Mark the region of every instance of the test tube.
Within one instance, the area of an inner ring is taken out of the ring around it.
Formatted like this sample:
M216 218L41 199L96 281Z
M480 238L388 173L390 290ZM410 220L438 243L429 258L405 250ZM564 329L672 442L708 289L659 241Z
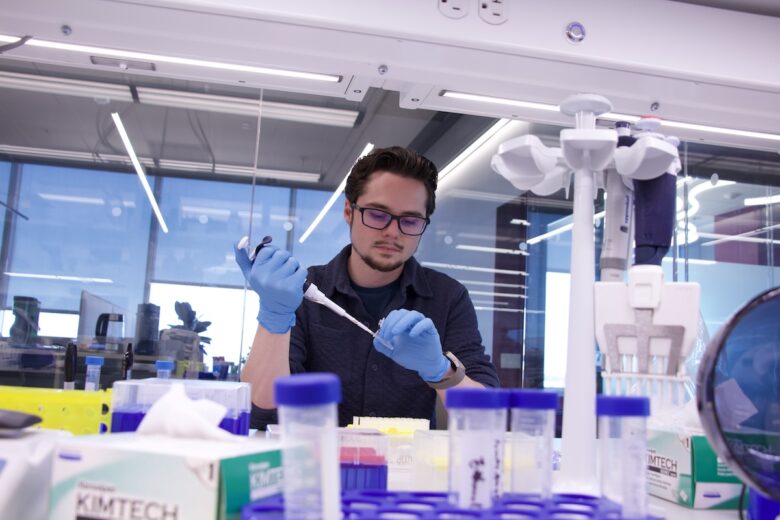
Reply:
M511 431L510 436L511 458L510 489L513 493L536 494L546 499L551 497L552 475L552 448L555 431L555 418L558 405L558 394L554 392L526 389L515 389L510 392L510 419Z
M277 379L274 384L275 398L278 409L280 436L284 446L282 461L284 476L283 491L285 507L285 518L305 520L341 518L341 504L337 405L341 400L341 387L339 377L330 373L310 373L293 375Z
M638 519L647 517L647 479L646 475L647 439L646 422L650 412L650 403L648 397L606 396L600 395L597 399L596 410L598 418L599 444L599 470L602 496L621 505L620 517L626 519Z
M171 374L175 366L175 362L171 360L157 360L155 363L156 373L158 374L155 376L159 379L171 379Z
M502 484L504 440L506 430L509 395L505 390L482 388L454 388L448 390L445 397L446 406L449 412L450 454L448 493L450 503L460 508L481 509L490 508L503 490Z
M85 391L95 391L100 389L100 379L101 369L104 363L104 358L100 356L86 356L85 360L86 366Z

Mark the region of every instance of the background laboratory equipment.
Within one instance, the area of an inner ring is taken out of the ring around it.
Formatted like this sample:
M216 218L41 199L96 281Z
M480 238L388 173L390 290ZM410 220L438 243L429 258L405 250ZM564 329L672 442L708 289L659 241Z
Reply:
M153 355L157 353L159 336L159 324L160 306L150 303L142 303L137 306L135 335L134 339L135 351L137 354L148 355Z
M780 383L780 287L760 294L735 313L718 332L709 344L700 364L697 383L697 402L702 425L715 451L750 488L750 518L776 518L780 513Z
M448 427L450 436L449 499L452 504L461 507L473 509L483 509L491 507L493 502L503 491L502 485L504 438L506 429L509 394L504 390L484 388L454 388L447 391L445 400L449 415Z
M282 457L284 477L285 518L306 519L339 518L341 513L339 456L337 427L338 423L337 405L341 400L341 386L339 378L335 374L325 373L307 373L278 378L274 384L274 394L279 416L280 436L285 445Z
M172 371L173 371L175 366L175 362L171 360L158 360L155 362L156 374L157 379L170 379Z
M40 302L36 297L22 296L13 296L13 313L15 320L10 330L10 336L12 344L19 345L33 345L37 342L38 332L38 326L40 307Z
M540 495L543 499L551 497L552 475L552 448L555 429L555 418L558 405L558 394L554 392L525 389L513 389L510 393L509 401L510 415L510 450L511 456L510 491L514 493L528 493Z
M86 356L85 360L86 366L85 391L95 391L100 389L100 380L101 370L104 363L104 358L100 356Z
M599 473L602 496L621 505L621 518L628 519L646 518L647 512L647 418L650 413L650 400L646 397L610 396L599 395L597 399L596 408L598 419L599 445Z

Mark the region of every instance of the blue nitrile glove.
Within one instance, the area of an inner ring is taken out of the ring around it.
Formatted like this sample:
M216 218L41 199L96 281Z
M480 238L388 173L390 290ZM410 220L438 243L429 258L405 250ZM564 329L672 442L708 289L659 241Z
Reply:
M432 321L419 312L402 309L392 311L384 320L377 336L392 345L394 349L390 350L375 338L374 343L374 348L405 368L416 371L423 380L431 382L440 382L451 366L450 361L443 354L439 335Z
M289 252L280 250L275 246L269 244L264 246L258 253L253 263L249 258L246 249L234 246L235 258L248 284L260 297L260 310L257 320L268 331L274 333L286 333L295 323L295 312L302 302L303 296L303 285L307 275L307 270L302 268L297 260L293 259Z

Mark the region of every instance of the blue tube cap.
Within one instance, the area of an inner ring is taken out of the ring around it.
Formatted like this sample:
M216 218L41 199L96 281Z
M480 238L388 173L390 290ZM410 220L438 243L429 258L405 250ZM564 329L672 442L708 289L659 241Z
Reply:
M274 383L276 405L297 406L311 406L341 402L341 386L339 377L332 373L304 373L278 378Z
M613 396L598 395L597 397L596 410L597 416L611 416L616 417L625 416L646 417L650 415L650 403L649 398L645 397Z
M175 362L171 360L157 360L155 363L155 368L158 370L173 370L175 366Z
M101 356L86 356L85 360L85 364L89 366L103 366L104 364L104 358Z
M510 408L534 409L549 410L557 410L559 399L557 392L531 389L513 389L510 395Z
M509 404L510 392L504 389L484 388L454 388L447 390L445 396L446 408L461 409L498 409L507 408Z

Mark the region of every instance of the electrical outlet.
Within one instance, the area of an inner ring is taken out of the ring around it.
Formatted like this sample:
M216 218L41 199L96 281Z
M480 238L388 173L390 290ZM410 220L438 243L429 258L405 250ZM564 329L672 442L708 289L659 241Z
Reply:
M438 0L438 8L441 13L450 18L457 19L465 17L468 13L468 8L471 0Z
M478 0L479 7L478 9L480 18L487 23L495 25L501 24L507 21L508 15L508 5L506 0Z

